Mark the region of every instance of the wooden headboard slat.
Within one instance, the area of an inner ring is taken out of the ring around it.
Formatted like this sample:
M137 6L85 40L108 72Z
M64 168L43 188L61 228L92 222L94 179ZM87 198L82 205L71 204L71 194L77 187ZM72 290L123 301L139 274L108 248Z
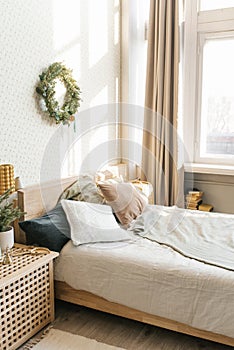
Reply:
M42 215L49 210L54 208L63 190L65 189L77 180L77 176L64 179L56 180L44 183L42 185L38 184L31 186L18 190L18 206L21 210L27 214L21 217L19 221L28 220L38 217ZM20 229L17 222L14 224L15 230L15 242L20 243L26 243L25 233Z

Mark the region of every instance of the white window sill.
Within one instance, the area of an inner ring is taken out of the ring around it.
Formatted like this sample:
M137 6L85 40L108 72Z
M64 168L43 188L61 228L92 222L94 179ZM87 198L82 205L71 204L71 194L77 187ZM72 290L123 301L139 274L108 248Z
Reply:
M185 172L200 173L206 174L225 175L230 175L228 176L234 175L234 166L230 165L220 165L208 164L190 163L186 163L185 162L184 167Z

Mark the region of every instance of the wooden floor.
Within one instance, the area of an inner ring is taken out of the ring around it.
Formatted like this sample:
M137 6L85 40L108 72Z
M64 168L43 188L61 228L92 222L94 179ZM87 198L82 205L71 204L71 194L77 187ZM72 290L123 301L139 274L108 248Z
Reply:
M137 322L97 311L83 307L60 301L56 301L56 318L54 322L54 328L73 333L102 342L127 349L133 350L230 350L234 348L223 345L180 334Z

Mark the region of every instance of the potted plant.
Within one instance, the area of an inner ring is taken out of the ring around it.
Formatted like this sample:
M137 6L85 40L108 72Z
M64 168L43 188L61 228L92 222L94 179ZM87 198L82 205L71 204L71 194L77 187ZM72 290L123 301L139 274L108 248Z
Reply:
M0 196L0 247L2 252L6 251L6 248L12 248L14 244L14 230L11 224L13 221L19 218L24 214L18 207L14 207L13 203L8 201L9 200L9 196L11 192L11 188L10 188L1 195Z

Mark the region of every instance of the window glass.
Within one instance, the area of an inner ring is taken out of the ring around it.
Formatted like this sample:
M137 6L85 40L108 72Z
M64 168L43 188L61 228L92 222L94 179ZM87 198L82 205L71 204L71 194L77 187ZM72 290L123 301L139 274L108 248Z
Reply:
M234 7L234 0L200 0L200 11L209 10L220 9L225 8Z
M218 156L226 159L234 156L234 34L233 37L210 39L205 40L203 51L202 87L201 106L200 141L200 157L207 157L212 158Z

